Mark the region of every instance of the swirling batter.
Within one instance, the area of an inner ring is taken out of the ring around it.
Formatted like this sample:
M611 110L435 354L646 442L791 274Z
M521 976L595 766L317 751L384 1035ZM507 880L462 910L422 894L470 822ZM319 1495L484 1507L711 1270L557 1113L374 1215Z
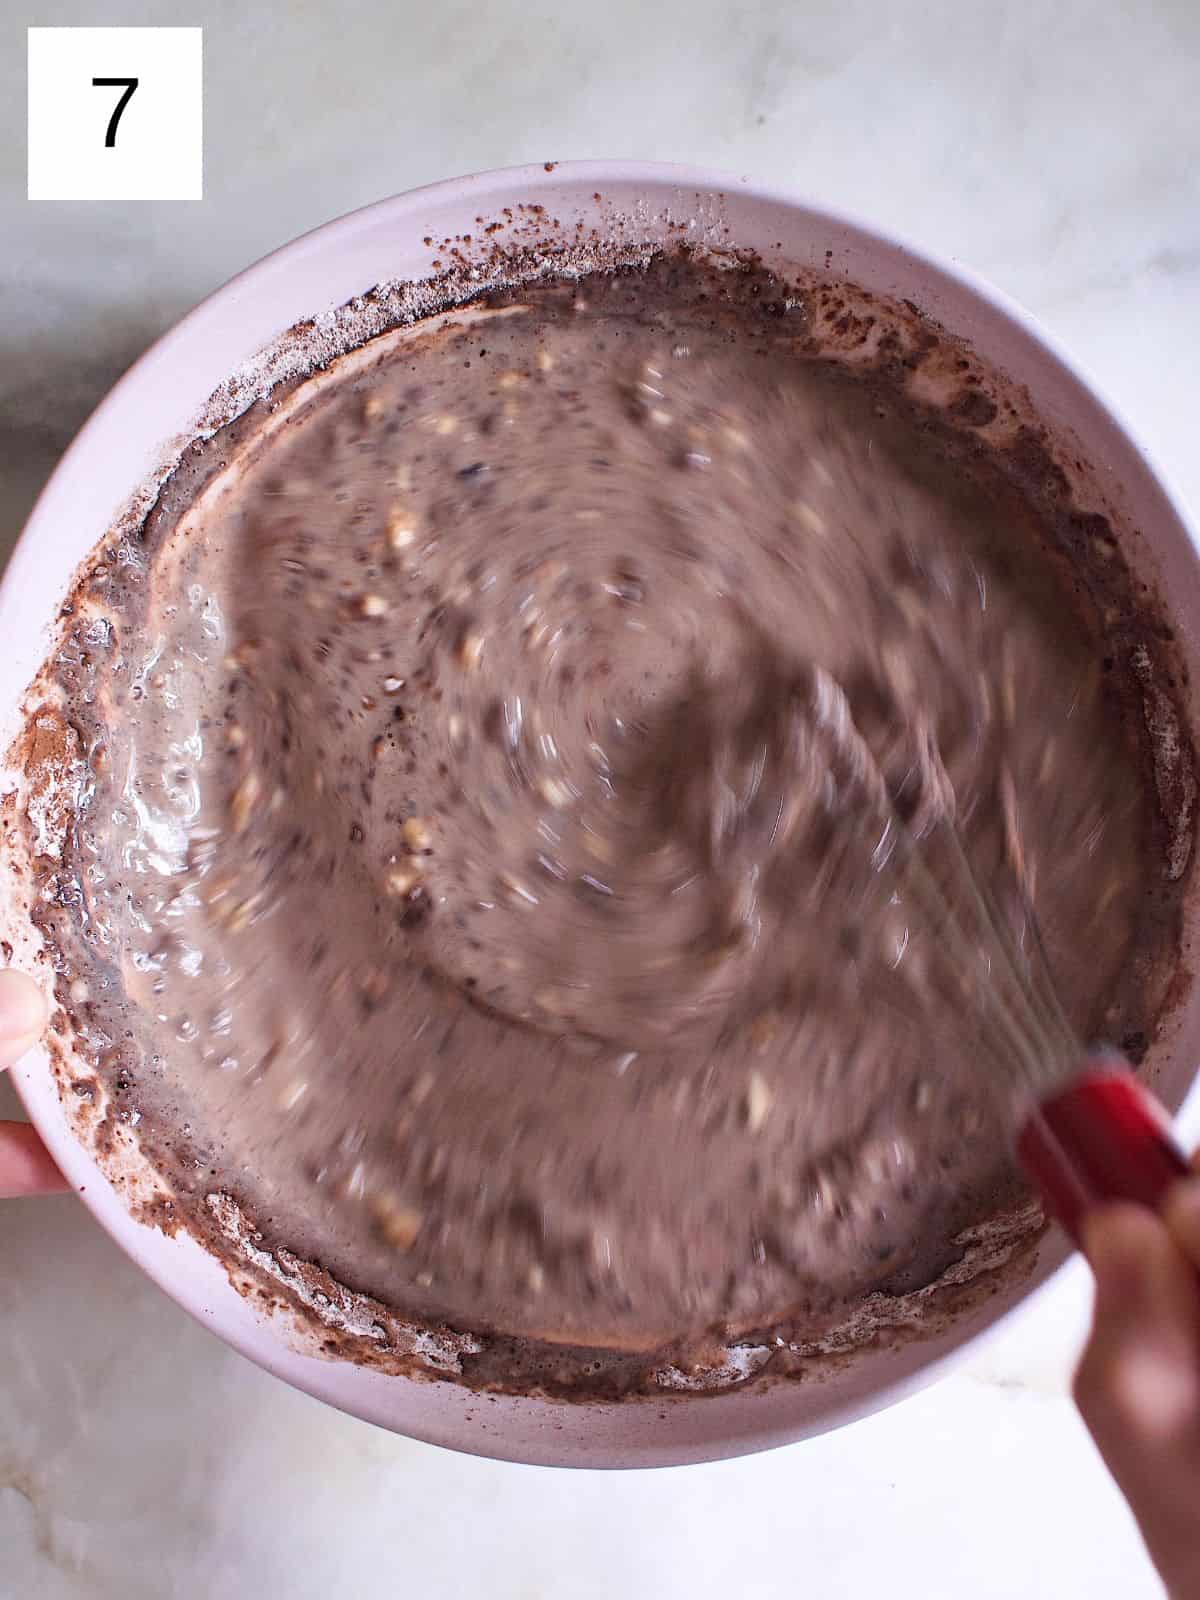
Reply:
M1032 505L983 451L968 455L880 374L854 374L807 351L801 311L761 304L762 281L669 259L637 271L530 288L377 343L208 446L159 507L142 546L106 568L62 670L93 774L70 850L90 947L69 971L104 1073L182 1195L233 1192L261 1230L351 1285L423 1319L572 1344L647 1351L686 1335L827 1317L873 1288L922 1282L952 1255L954 1236L1006 1183L1003 1119L971 1047L953 932L924 916L886 844L887 821L830 736L830 715L849 717L904 819L919 817L931 758L944 773L971 861L1016 927L1032 895L1067 1009L1085 1034L1146 1024L1130 961L1150 875L1148 805L1135 735L1101 665L1094 620Z

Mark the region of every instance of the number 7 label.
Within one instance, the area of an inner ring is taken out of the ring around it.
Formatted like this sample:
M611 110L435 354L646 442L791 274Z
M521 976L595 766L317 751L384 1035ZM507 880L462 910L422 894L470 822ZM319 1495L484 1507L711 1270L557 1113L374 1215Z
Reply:
M28 33L28 195L31 200L187 200L202 198L202 30L198 28L29 28Z
M104 142L106 148L115 148L117 128L123 113L139 83L137 78L120 78L94 77L92 81L93 87L122 87L124 91L118 100L109 120Z

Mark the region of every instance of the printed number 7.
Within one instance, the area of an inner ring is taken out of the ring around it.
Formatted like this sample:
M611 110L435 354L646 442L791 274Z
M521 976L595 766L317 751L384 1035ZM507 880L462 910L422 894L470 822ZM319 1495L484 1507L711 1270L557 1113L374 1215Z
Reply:
M117 129L122 114L139 83L139 78L94 77L91 85L95 87L121 87L124 91L118 100L109 120L104 142L106 149L115 147Z

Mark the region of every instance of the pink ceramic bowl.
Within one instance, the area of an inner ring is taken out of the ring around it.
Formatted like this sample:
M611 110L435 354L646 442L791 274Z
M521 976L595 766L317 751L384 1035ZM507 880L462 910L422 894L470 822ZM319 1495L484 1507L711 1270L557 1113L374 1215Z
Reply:
M437 242L480 233L482 221L512 217L526 246L545 228L597 227L648 240L703 237L759 250L768 261L851 279L864 288L912 302L971 345L983 360L1028 388L1045 422L1091 464L1142 544L1167 596L1194 682L1200 682L1200 564L1185 519L1136 443L1073 363L1021 311L984 284L858 222L805 205L792 196L725 176L659 165L583 163L519 169L446 182L357 211L286 246L221 288L148 351L106 398L66 453L29 520L0 590L0 749L18 729L23 694L51 644L55 614L77 565L177 443L190 437L210 395L292 325L343 304L383 281L423 279L446 252ZM217 1263L186 1237L172 1238L135 1220L68 1126L44 1050L37 1050L16 1069L16 1083L30 1116L82 1200L123 1249L180 1304L252 1360L305 1391L385 1427L446 1446L533 1463L591 1466L641 1466L698 1461L764 1449L826 1430L883 1407L934 1376L941 1364L1009 1311L1059 1266L1066 1250L1057 1236L1043 1241L1034 1271L999 1278L995 1294L934 1335L894 1349L867 1349L823 1380L644 1403L579 1405L512 1397L484 1403L454 1383L397 1377L313 1355L236 1292ZM1184 1101L1200 1051L1200 986L1151 1052L1152 1080L1173 1110ZM0 882L0 931L14 940L18 960L34 954L17 884ZM1200 1122L1200 1093L1192 1092L1188 1121Z

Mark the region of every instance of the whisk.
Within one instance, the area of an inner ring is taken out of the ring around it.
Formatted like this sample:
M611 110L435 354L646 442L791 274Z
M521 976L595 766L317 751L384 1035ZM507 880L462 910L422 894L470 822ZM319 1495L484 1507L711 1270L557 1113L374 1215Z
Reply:
M1014 792L1003 795L1011 857L1023 903L1023 937L1018 937L969 862L955 818L955 796L930 729L917 729L914 762L903 810L860 731L840 683L821 668L809 668L805 696L813 724L822 733L841 780L867 795L881 827L873 864L896 869L908 895L930 924L963 953L965 989L978 1027L979 1048L990 1071L1001 1074L1013 1115L1015 1150L1047 1209L1078 1245L1086 1213L1107 1201L1129 1201L1157 1210L1172 1185L1191 1170L1174 1139L1165 1110L1114 1048L1083 1045L1058 999L1033 911L1020 853Z

